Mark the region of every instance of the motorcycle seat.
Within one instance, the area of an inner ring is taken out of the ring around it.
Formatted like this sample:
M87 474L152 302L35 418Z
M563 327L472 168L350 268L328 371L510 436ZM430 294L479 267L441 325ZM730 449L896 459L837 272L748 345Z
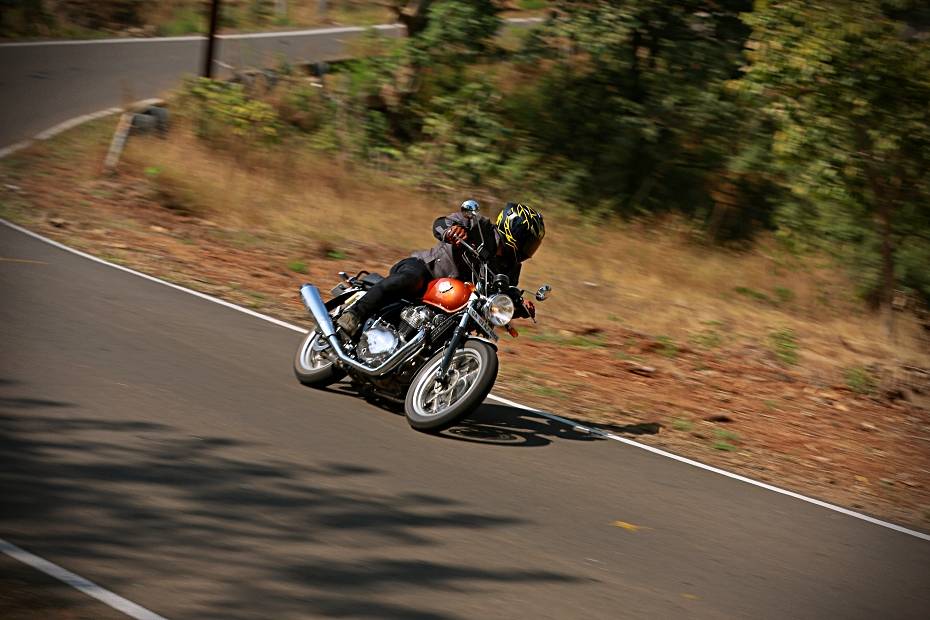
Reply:
M384 279L384 276L376 273L368 273L359 278L365 287L370 288Z

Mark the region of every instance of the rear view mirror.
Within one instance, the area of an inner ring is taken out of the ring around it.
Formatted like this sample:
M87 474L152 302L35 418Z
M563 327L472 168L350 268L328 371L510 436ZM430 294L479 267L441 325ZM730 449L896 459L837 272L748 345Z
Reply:
M545 301L549 296L551 292L552 288L550 284L545 284L539 288L535 294L535 299L538 301Z
M480 207L478 202L474 200L470 199L463 202L460 208L464 216L469 219L477 217L479 214Z

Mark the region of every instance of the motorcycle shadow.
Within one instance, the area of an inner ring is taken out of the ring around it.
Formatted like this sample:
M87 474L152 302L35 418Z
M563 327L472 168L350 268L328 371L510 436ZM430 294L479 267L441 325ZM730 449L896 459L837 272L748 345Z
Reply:
M605 440L602 435L591 433L525 409L485 401L476 412L456 425L437 434L437 437L459 441L514 447L539 447L548 445L557 440L582 441L588 442ZM364 398L368 403L400 416L404 415L402 404L358 391L353 385L344 383L329 387L327 391ZM636 435L659 433L661 426L657 423L646 423L625 425L598 424L587 422L585 426L610 433Z
M455 426L442 432L438 436L453 440L514 447L538 447L548 445L557 440L586 441L601 441L603 437L586 432L528 410L500 404L484 402L475 413Z

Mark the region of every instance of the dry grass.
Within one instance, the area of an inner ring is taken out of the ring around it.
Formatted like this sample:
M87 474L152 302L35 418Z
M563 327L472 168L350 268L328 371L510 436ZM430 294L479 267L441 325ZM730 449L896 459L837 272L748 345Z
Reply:
M697 339L716 345L770 347L770 334L791 329L798 343L799 366L835 382L846 367L876 362L909 361L926 367L930 361L918 325L902 318L896 344L886 341L878 316L865 311L847 278L825 258L791 256L771 240L762 239L752 251L730 251L701 245L688 227L673 219L662 223L592 223L566 210L546 206L549 233L542 252L525 266L524 286L550 281L557 292L543 310L548 319L567 325L578 320L591 327L619 325L687 345ZM307 149L250 150L232 154L211 149L182 129L166 141L148 139L131 142L126 154L126 165L158 171L152 182L181 204L177 206L229 226L264 230L287 237L310 237L335 248L360 245L390 256L378 256L378 263L405 255L412 249L432 245L429 224L435 216L453 210L461 197L426 193L380 173ZM498 208L487 205L490 216Z

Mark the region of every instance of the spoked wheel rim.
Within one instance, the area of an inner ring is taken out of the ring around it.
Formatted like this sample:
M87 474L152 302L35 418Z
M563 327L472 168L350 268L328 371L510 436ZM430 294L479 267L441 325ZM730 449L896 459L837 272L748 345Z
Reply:
M306 338L300 352L299 359L299 363L305 370L310 371L319 370L333 363L323 352L330 347L321 337L319 332L314 332L311 336Z
M436 373L441 363L441 359L434 362L424 374L425 379L416 386L413 401L414 408L417 414L424 417L433 417L440 416L460 402L472 391L482 373L484 366L481 356L475 351L471 349L461 349L454 354L449 371L449 379L445 388L436 378Z

